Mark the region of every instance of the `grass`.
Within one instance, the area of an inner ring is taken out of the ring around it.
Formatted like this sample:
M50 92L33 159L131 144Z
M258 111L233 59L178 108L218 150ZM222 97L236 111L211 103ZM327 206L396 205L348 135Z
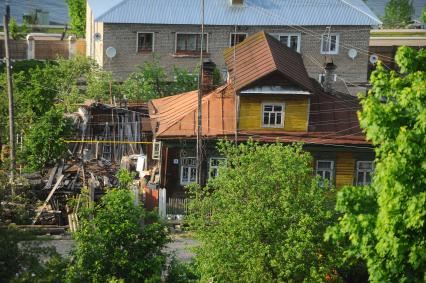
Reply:
M406 32L402 31L388 32L380 32L372 30L370 34L371 34L372 37L426 37L426 31L419 30L418 32Z

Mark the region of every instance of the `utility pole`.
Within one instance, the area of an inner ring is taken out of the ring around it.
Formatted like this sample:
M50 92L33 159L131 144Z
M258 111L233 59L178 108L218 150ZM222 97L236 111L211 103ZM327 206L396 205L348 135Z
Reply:
M3 19L5 36L4 43L5 41L5 52L7 83L7 87L9 103L9 133L10 155L10 178L13 183L15 172L16 163L15 156L16 151L15 148L15 138L14 115L13 91L12 78L12 73L10 61L9 44L9 27L10 13L10 9L9 5L6 5L6 12Z
M202 186L202 169L203 153L202 146L203 148L202 141L202 108L203 86L203 59L204 37L204 0L201 0L201 40L200 49L201 47L200 54L200 69L198 81L198 104L197 111L198 115L197 132L197 143L196 147L197 163L197 183Z

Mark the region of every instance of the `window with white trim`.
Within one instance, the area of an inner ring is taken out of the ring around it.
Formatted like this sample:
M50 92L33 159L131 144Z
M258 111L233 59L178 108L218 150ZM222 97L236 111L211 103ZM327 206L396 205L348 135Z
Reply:
M296 33L284 33L282 34L273 34L281 43L294 50L295 51L300 52L301 36L300 34Z
M137 35L137 51L138 53L149 52L153 52L154 50L154 33L150 32L138 32Z
M201 51L201 33L176 33L176 53L196 53ZM203 51L207 53L208 47L207 49L208 39L208 34L206 33L204 34Z
M339 50L339 34L332 33L328 34L328 33L322 35L321 44L321 54L338 54Z
M359 186L363 186L368 185L371 183L374 170L374 162L372 161L357 161L357 168L356 172L357 176L356 184Z
M240 43L246 39L247 35L247 33L231 33L230 36L230 46L233 46Z
M330 160L317 160L316 165L316 174L319 175L322 181L320 185L324 184L323 183L323 181L328 180L331 184L333 180L334 165L334 161Z
M219 168L224 166L225 168L227 159L226 158L212 157L209 160L209 176L210 178L214 178L218 176L219 174Z
M284 123L284 104L282 103L262 103L262 127L283 127Z
M182 157L181 160L181 174L180 183L183 185L190 184L188 183L196 182L197 172L197 168L196 164L197 162L195 157Z

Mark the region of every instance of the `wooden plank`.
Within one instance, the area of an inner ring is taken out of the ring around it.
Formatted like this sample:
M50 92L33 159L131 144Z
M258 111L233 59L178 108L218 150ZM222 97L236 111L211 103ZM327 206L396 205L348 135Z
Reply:
M50 173L50 175L48 181L45 186L44 188L46 189L50 189L51 186L53 182L53 178L55 177L58 166L58 164L56 164L52 169Z
M64 177L64 175L61 175L58 179L55 185L51 191L50 192L47 198L43 204L40 210L37 214L33 221L33 225L34 225L42 213L47 204L59 186L62 181Z

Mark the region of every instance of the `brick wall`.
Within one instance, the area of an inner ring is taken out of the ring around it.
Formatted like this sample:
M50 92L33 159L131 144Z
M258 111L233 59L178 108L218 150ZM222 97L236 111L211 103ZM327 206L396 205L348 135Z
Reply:
M103 23L103 50L110 46L116 47L117 51L116 57L109 61L103 54L103 62L97 59L107 70L112 70L117 78L124 79L139 65L148 60L152 60L152 54L141 54L136 52L136 42L137 32L155 32L155 39L154 53L160 56L160 64L169 71L175 66L192 70L199 63L199 58L179 58L174 55L176 32L199 32L199 26L185 25L178 26L172 25L117 24L111 24ZM337 68L336 73L348 81L355 82L365 82L367 78L368 56L365 52L358 52L358 56L353 60L348 57L348 48L344 48L343 45L349 45L361 50L368 51L369 35L369 26L358 27L354 26L333 26L331 32L340 34L339 54L331 55ZM314 26L312 27L302 27L309 32L301 32L289 27L240 27L238 31L250 35L261 30L271 33L301 33L301 50L309 75L316 79L322 71L318 64L324 63L324 55L320 54L321 35L326 29L322 26ZM224 69L223 49L230 46L230 33L234 31L234 26L207 26L205 29L208 34L208 46L209 58L216 63L219 69ZM317 34L312 37L312 33Z

